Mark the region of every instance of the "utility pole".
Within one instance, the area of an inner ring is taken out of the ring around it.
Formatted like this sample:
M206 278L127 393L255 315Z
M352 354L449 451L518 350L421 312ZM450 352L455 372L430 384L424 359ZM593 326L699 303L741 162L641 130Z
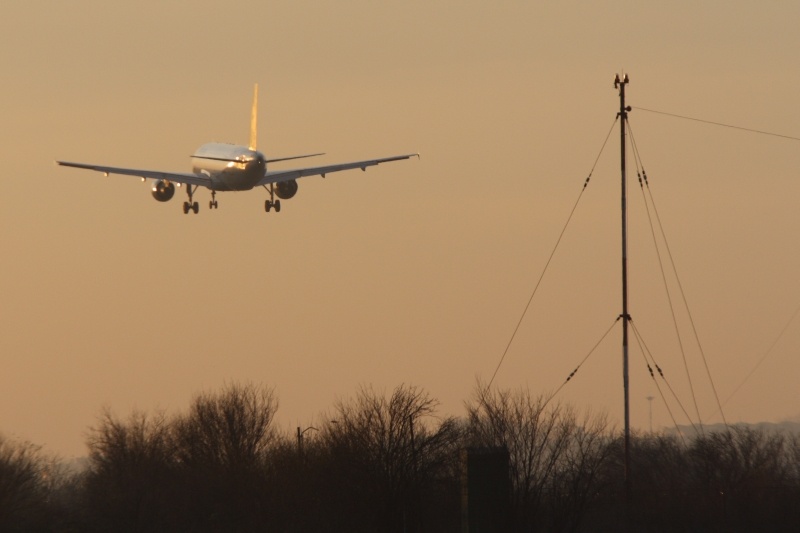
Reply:
M625 87L629 82L628 74L624 74L621 79L617 73L613 86L619 90L620 104L619 116L620 122L621 156L621 199L622 221L622 296L623 344L623 376L624 398L624 471L626 507L630 507L631 493L630 464L630 424L629 391L628 342L628 323L630 319L628 311L627 260L627 229L626 168L626 141L627 115L631 108L625 106Z
M654 400L654 396L651 395L646 397L649 403L649 430L652 435L653 430L652 421L652 401Z

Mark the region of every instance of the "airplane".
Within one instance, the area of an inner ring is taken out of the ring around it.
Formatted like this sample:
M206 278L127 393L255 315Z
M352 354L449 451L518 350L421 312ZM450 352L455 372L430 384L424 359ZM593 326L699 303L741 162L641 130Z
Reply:
M288 200L295 196L298 190L297 179L308 176L325 176L330 173L359 168L363 171L368 167L382 163L407 159L414 157L419 158L419 154L408 154L360 161L286 170L268 170L266 164L325 155L321 153L269 159L257 149L257 124L258 84L255 84L251 116L250 142L248 146L219 143L208 143L199 147L191 157L192 173L180 173L115 167L60 161L55 161L58 165L101 172L107 176L111 174L127 175L140 177L142 181L153 180L152 195L158 202L167 202L173 198L176 187L186 186L188 200L183 203L183 213L199 213L199 203L193 199L200 186L212 191L208 209L218 209L216 193L224 191L246 191L262 185L269 193L270 199L265 201L265 212L274 208L275 212L281 212L281 200Z

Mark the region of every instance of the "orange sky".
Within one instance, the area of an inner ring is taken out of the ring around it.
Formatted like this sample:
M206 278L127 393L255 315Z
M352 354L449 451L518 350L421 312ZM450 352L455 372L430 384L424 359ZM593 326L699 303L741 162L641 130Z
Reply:
M126 5L80 0L70 3L10 2L0 22L1 109L0 160L4 168L0 281L0 431L66 456L85 454L85 433L104 405L124 417L133 409L183 411L196 392L220 389L225 382L250 380L273 385L280 400L278 422L285 428L309 424L363 384L389 390L402 382L422 386L441 401L441 413L459 415L478 378L489 380L618 110L614 74L629 72L628 104L800 137L800 74L796 67L800 6L789 3L675 2L659 7L616 1L588 7L584 2L137 2ZM800 303L799 143L633 110L630 121L718 392L725 399L764 354ZM619 262L619 134L615 129L545 280L495 381L501 387L528 387L542 393L556 389L621 312ZM218 210L184 217L178 201L160 205L138 180L54 167L53 159L186 172L192 151L205 141L247 142L252 83L260 83L260 147L272 158L324 150L323 163L420 151L422 159L300 181L300 192L277 214L263 212L264 191L220 194ZM630 313L683 402L693 410L638 187L630 189ZM729 422L798 419L800 323L794 323L752 378L725 406ZM608 413L617 425L622 417L620 332L616 329L558 396L562 401ZM631 349L632 423L639 429L648 425L647 395L657 395L637 349ZM696 350L689 346L687 357L701 413L708 417L716 408ZM664 405L653 403L654 427L671 425Z

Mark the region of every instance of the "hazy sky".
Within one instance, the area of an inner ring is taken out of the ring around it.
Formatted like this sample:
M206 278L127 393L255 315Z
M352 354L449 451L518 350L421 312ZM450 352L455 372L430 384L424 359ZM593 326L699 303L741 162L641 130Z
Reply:
M254 381L276 387L281 426L308 425L363 384L387 391L402 383L420 385L441 401L441 414L461 415L477 379L489 380L618 111L614 74L629 72L628 104L800 137L798 2L693 2L259 1L12 1L4 3L0 20L0 161L3 167L0 297L0 431L66 456L85 454L85 433L105 405L123 417L133 410L182 412L197 392L217 390L231 381ZM800 303L800 143L633 110L630 121L719 395L726 399L767 350ZM555 390L620 314L619 134L616 129L495 383L501 387L530 387L536 394ZM193 149L207 141L247 143L252 83L260 83L260 148L273 158L324 150L320 164L419 151L423 158L301 181L299 193L277 214L264 212L265 191L220 194L218 211L207 210L208 192L199 192L200 215L183 216L180 199L158 204L139 180L55 167L53 159L186 172ZM685 406L693 410L639 188L630 188L630 313ZM800 418L800 318L725 409L729 422L779 421ZM557 398L622 421L621 331L618 326ZM658 395L634 343L631 350L632 424L647 429L649 395ZM684 339L700 412L709 417L716 407L696 349ZM659 398L653 402L654 427L672 424Z

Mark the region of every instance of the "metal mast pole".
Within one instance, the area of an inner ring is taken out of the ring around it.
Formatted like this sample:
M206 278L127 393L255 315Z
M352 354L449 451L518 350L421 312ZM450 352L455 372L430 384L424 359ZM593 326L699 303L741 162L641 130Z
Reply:
M623 376L624 398L624 465L625 495L626 503L630 504L631 492L630 467L630 423L628 345L628 323L629 319L628 306L627 263L627 214L626 191L626 140L627 114L631 109L625 105L625 86L630 82L626 73L621 79L619 75L615 76L615 88L619 88L620 104L619 114L620 122L621 155L621 199L622 221L622 290L623 348Z

